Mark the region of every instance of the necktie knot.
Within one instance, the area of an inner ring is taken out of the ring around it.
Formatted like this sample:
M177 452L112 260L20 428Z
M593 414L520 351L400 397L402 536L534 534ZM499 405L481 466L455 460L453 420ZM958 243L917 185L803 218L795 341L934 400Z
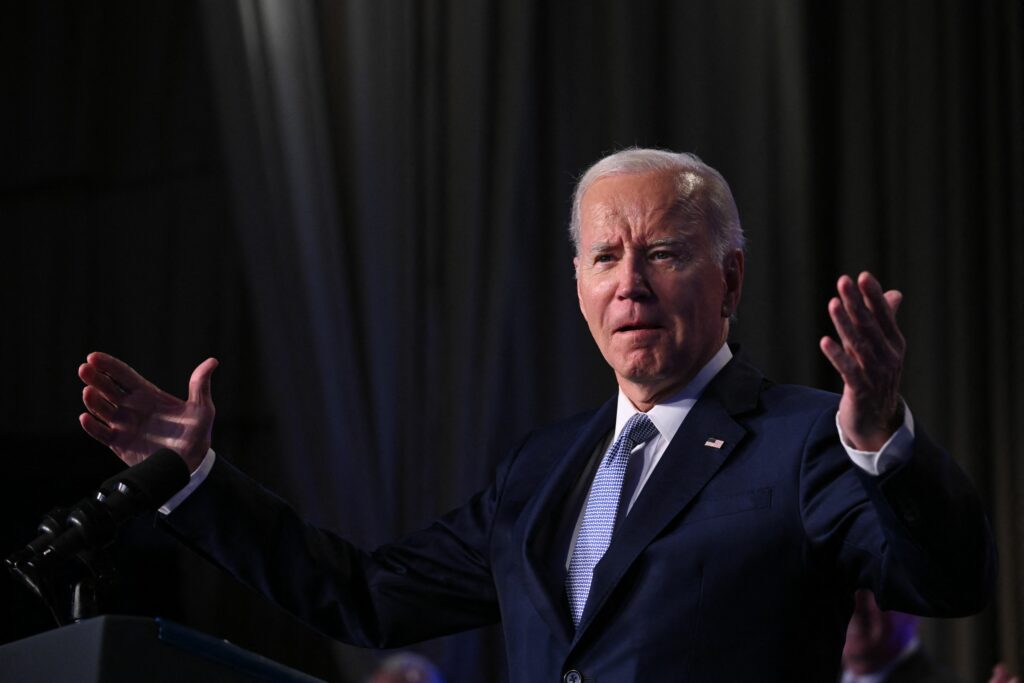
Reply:
M625 450L627 455L638 445L648 442L658 434L657 428L646 414L642 413L636 413L628 420L621 433L617 442L629 447L616 450Z

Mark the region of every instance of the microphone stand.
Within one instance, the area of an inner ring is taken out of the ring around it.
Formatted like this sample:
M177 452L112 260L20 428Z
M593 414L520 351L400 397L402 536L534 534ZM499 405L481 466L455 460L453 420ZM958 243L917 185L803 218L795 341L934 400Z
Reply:
M15 577L42 601L58 625L62 626L104 613L105 607L111 603L119 582L117 570L104 548L86 548L62 562L44 563L36 562L37 554L31 546L15 553L5 560L6 566ZM64 508L56 508L45 515L37 528L46 540L55 537L65 529L68 510Z
M76 623L84 619L104 614L106 606L110 604L115 594L119 581L119 575L108 554L102 549L81 552L77 557L85 572L72 584L69 614L70 620Z
M59 626L100 614L117 583L117 573L105 550L115 540L119 526L130 519L152 511L189 482L189 472L178 454L168 449L162 449L103 483L97 491L82 500L72 509L57 508L45 515L38 528L40 536L5 560L6 568L44 602Z

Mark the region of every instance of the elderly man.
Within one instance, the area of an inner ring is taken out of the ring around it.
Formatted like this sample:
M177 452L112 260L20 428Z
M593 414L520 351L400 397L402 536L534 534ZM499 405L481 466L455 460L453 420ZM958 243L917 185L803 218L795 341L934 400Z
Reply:
M209 381L217 361L208 359L193 372L187 402L162 393L117 359L95 352L79 370L85 387L82 427L130 464L163 445L177 450L194 473L190 486L164 507L166 527L250 585L333 637L368 646L395 646L501 620L512 682L835 681L855 589L868 586L886 608L953 617L982 609L992 588L995 553L979 499L950 457L930 441L897 394L905 344L894 319L902 295L882 289L871 274L842 278L828 308L839 337L819 344L844 381L843 395L771 383L726 344L730 319L739 304L744 274L743 237L731 192L721 175L692 156L652 150L626 150L601 160L583 176L575 193L572 227L580 309L620 388L597 410L532 433L499 466L491 486L420 533L369 553L303 523L286 504L261 489L210 450L213 413Z

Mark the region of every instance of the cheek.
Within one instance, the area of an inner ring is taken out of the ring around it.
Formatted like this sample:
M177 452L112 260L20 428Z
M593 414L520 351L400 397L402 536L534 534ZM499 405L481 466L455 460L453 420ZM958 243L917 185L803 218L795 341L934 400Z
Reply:
M607 292L600 285L596 286L591 284L585 287L578 287L578 295L581 311L586 321L591 327L600 326L608 307L608 303L610 299Z

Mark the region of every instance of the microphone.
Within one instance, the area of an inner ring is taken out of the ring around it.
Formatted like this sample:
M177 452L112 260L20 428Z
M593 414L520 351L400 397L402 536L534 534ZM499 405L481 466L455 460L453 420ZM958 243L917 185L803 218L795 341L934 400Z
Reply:
M155 510L188 483L190 476L187 466L177 453L165 447L144 460L105 481L94 494L83 499L68 513L62 524L63 511L59 509L48 514L39 527L41 535L6 560L7 567L34 590L39 593L41 575L60 566L81 552L102 547L112 541L119 526L127 520Z

